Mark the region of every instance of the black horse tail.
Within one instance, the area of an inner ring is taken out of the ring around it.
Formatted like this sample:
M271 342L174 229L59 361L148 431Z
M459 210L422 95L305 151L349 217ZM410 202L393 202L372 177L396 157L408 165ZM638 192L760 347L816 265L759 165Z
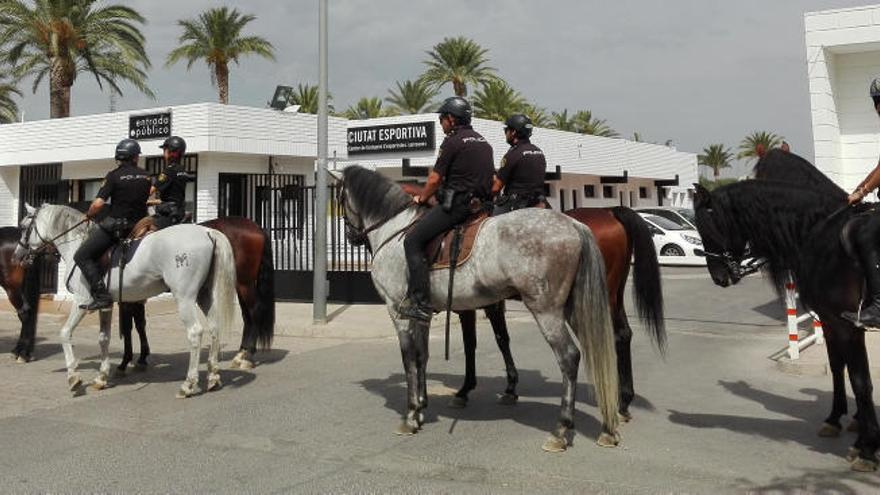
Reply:
M635 211L626 207L613 207L612 212L616 219L623 225L629 240L630 246L634 259L633 277L634 281L634 297L637 310L640 318L645 324L655 344L662 353L666 349L666 338L660 270L657 255L650 231L646 223Z
M257 341L261 349L270 349L274 335L275 315L274 265L271 236L263 230L263 250L256 282L256 300L252 311L253 325L256 332Z

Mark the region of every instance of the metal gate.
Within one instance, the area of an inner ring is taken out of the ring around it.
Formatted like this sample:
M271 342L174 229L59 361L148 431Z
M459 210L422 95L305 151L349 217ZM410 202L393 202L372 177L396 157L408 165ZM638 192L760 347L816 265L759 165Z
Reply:
M20 170L19 191L19 221L26 215L25 203L36 208L45 203L52 204L67 204L69 199L69 182L61 180L61 163L22 166ZM58 267L56 259L52 256L46 256L42 265L42 271L40 275L40 283L41 293L47 293L51 294L57 292Z
M219 180L218 216L243 216L251 219L268 232L273 243L276 287L276 299L310 302L313 298L315 186L305 186L305 176L293 174L242 174L220 173ZM366 248L353 246L345 240L342 210L337 201L335 187L330 186L328 197L327 252L329 301L344 303L382 303L381 299L372 283L369 272L371 258Z

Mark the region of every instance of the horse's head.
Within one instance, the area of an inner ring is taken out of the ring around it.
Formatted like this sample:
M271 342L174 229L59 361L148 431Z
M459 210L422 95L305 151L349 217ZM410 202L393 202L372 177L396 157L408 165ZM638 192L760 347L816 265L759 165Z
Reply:
M19 225L21 232L21 237L17 246L13 254L13 260L25 266L31 265L45 244L39 234L37 224L37 216L40 211L25 203L26 214L22 219Z
M353 203L351 196L347 192L347 183L345 174L333 175L337 180L337 202L342 209L342 213L344 224L346 238L351 245L358 246L364 245L367 241L365 233L364 220L358 212L357 208Z
M729 224L721 219L713 203L712 193L699 184L695 184L696 191L694 199L696 225L702 239L706 253L707 268L715 284L724 287L738 283L743 276L741 262L746 255L746 243Z
M369 240L368 235L402 212L412 204L412 199L399 186L389 179L374 171L353 164L343 171L339 183L338 201L341 206L344 219L346 236L349 242L356 246L366 244Z

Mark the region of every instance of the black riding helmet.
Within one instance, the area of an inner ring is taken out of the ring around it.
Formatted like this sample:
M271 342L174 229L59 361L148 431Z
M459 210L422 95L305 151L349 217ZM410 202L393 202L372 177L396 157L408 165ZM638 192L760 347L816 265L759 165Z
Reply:
M136 140L130 139L124 139L117 144L115 151L115 160L126 162L136 160L141 153L141 149L139 144Z
M178 136L171 136L164 141L160 148L169 150L175 152L180 152L181 156L186 153L186 143L184 139Z
M458 124L466 125L470 123L472 114L471 106L466 99L458 96L446 98L437 111L440 115L448 114L455 117Z
M505 129L509 129L513 130L518 138L522 139L526 139L531 136L533 129L533 124L530 118L523 114L513 114L505 121Z
M880 78L875 78L872 82L870 89L870 95L874 101L875 107L880 104Z

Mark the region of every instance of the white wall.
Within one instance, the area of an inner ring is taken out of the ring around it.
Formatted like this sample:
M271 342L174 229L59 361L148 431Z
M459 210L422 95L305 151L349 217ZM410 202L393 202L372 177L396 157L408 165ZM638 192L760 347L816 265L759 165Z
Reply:
M6 167L0 169L0 225L7 226L18 224L18 211L19 181L20 171L19 167Z

